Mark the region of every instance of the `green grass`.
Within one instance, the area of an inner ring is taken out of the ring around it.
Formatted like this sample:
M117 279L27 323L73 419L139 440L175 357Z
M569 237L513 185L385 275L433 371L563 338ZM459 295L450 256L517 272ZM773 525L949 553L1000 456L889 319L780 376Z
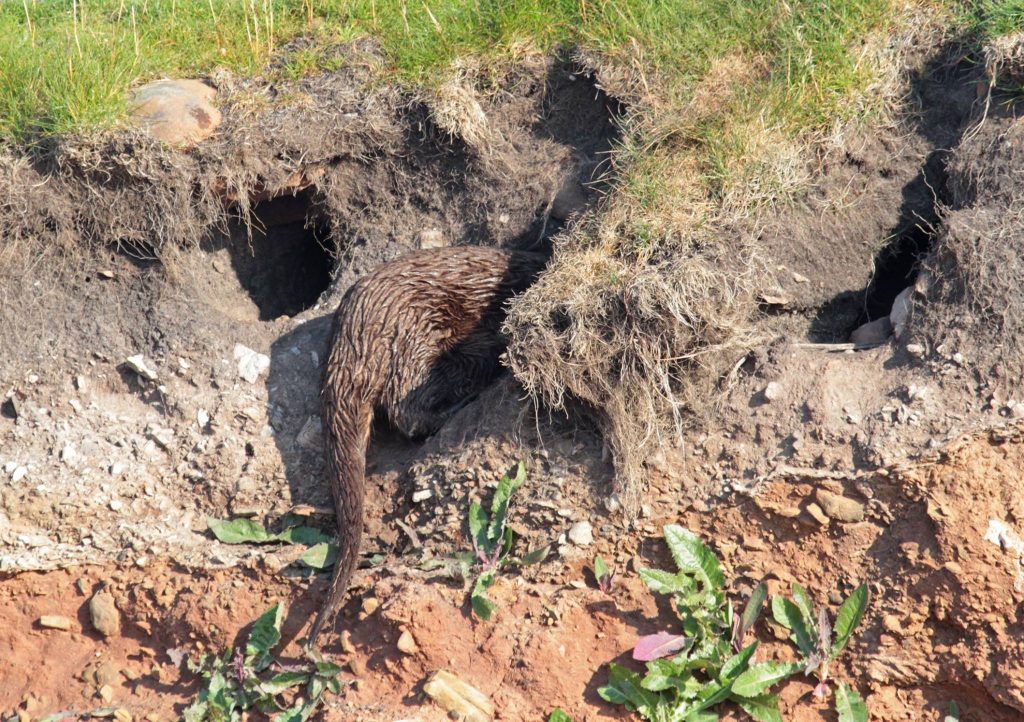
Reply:
M845 99L868 83L873 70L858 61L857 46L868 33L882 31L894 15L892 0L687 0L197 0L7 0L0 4L0 141L19 142L46 135L111 124L122 114L126 88L152 77L202 75L221 65L239 73L257 73L289 37L310 34L323 43L370 35L381 39L396 75L409 82L431 84L459 57L474 56L500 60L518 47L546 50L561 44L581 45L623 65L636 59L658 95L670 106L683 101L719 59L733 54L757 62L765 71L754 79L737 111L767 110L773 120L795 128L824 123L843 110ZM292 53L281 72L292 78L319 69L323 63L315 49Z

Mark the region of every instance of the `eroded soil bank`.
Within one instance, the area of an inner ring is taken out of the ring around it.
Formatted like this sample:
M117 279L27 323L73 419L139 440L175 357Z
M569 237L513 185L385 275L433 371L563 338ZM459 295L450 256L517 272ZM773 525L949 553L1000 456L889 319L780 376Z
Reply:
M427 675L446 668L489 695L503 720L540 720L559 705L578 720L629 718L597 697L609 661L626 662L636 636L672 628L671 610L658 605L636 577L637 567L670 564L659 535L662 524L681 523L701 535L720 555L737 594L768 578L773 594L798 581L831 606L862 581L872 590L871 612L834 673L860 689L878 720L940 719L954 700L969 720L1011 720L1024 716L1024 650L1020 631L1024 445L1013 425L1024 409L1015 397L1018 299L1002 272L1021 245L1020 231L999 214L1018 202L1008 183L1022 164L1018 125L1010 113L994 112L978 127L976 68L938 62L911 80L907 119L850 141L824 160L818 192L763 227L762 245L779 278L756 318L767 340L737 363L713 415L644 461L649 486L635 522L616 512L607 446L585 408L558 415L531 403L508 374L424 443L407 441L379 426L370 453L366 568L357 575L346 613L325 649L346 663L344 695L331 701L327 717L342 720L444 719L421 691ZM533 60L476 91L489 142L477 146L438 128L428 107L372 80L373 49L347 48L347 70L281 88L245 87L223 77L225 128L192 153L170 155L133 137L61 148L45 163L4 164L19 214L6 245L0 419L0 716L37 717L120 706L136 717L174 718L198 689L179 657L230 645L272 600L288 600L286 659L323 594L325 581L296 574L292 550L220 545L207 533L206 516L258 518L272 524L297 507L327 531L332 525L316 401L331 312L347 286L374 266L411 248L466 243L550 249L581 214L600 212L603 161L622 109L591 72L565 61ZM465 510L521 459L529 470L511 519L529 546L552 544L546 563L502 578L492 592L500 610L490 624L472 618L460 582L420 568L421 560L467 549ZM895 291L913 290L906 332L865 346L847 342L859 324L886 316ZM835 719L829 708L812 701L809 681L795 680L782 690L784 716L793 720ZM103 638L92 627L86 603L101 588L109 590L121 615L121 632ZM589 569L596 552L616 566L621 580L609 596L595 589ZM793 653L766 628L761 653L768 659ZM873 270L887 250L910 254L881 279ZM573 543L566 533L581 521L591 525L593 544ZM40 627L49 614L70 619L68 631ZM916 246L921 217L936 227ZM415 640L415 651L397 649L404 630ZM828 501L838 496L852 513L837 514Z

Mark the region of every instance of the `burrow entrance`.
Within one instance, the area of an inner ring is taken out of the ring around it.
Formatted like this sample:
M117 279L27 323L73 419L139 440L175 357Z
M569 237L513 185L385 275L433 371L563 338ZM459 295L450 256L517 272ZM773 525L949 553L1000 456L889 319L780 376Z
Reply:
M247 226L241 219L231 222L228 247L232 266L240 284L258 309L260 321L270 321L285 316L294 316L314 306L331 282L336 262L330 235L331 225L316 209L310 190L288 195L257 203Z

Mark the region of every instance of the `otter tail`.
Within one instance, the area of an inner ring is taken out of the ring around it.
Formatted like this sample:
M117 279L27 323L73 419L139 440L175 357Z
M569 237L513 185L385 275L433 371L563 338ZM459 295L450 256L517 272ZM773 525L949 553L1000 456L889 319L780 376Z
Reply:
M364 522L365 468L366 451L373 415L373 404L341 379L332 378L329 371L322 395L322 414L326 428L325 442L327 466L336 512L338 556L329 590L309 633L307 648L313 648L317 637L325 625L333 622L340 610L348 584L357 565ZM345 367L339 369L344 374Z

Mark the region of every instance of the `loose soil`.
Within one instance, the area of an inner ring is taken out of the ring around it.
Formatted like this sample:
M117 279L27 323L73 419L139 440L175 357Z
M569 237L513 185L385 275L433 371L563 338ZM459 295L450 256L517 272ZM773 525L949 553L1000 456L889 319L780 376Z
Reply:
M662 524L680 523L700 534L717 552L738 595L767 578L773 594L798 581L833 609L861 581L873 591L869 615L833 673L861 690L877 720L940 719L955 700L965 720L1012 720L1024 716L1024 538L1024 501L1018 482L1024 450L1013 393L1020 380L998 339L1017 330L1008 287L990 284L988 301L965 292L963 279L994 278L977 259L1009 260L967 233L987 218L1008 250L1019 250L1019 231L997 219L1016 199L1000 191L1022 162L1012 112L994 112L977 128L977 69L942 57L908 81L915 114L849 141L824 160L818 191L759 230L780 288L758 321L766 337L727 378L715 417L645 460L649 482L636 520L617 514L608 448L586 408L557 414L532 403L508 374L422 443L405 440L379 424L369 453L365 560L326 652L346 662L344 694L328 703L328 720L446 719L421 690L430 673L446 668L490 696L501 720L540 720L559 705L577 720L630 718L596 696L610 661L626 664L637 636L673 627L672 611L649 594L634 572L671 563L659 536ZM378 264L416 246L479 243L549 250L577 214L600 211L602 156L612 146L619 107L590 72L566 61L533 59L470 88L489 124L486 148L438 126L429 102L375 81L375 48L339 47L346 70L285 86L218 77L226 126L191 153L171 153L129 133L99 140L70 140L41 159L0 159L10 196L3 217L0 401L0 718L38 719L64 709L76 715L115 705L152 720L177 717L199 684L178 659L235 643L273 599L289 602L282 657L289 659L325 592L326 580L298 572L293 548L222 545L208 534L206 517L250 516L273 524L297 509L328 531L332 524L316 399L332 309L351 282ZM464 522L470 501L487 499L502 472L525 459L530 479L517 496L511 522L528 546L552 545L545 563L501 578L492 593L500 608L489 624L472 618L462 582L422 568L422 561L469 548ZM907 335L856 353L844 343L852 330L912 283L916 289ZM799 722L836 717L811 697L812 683L798 678L781 689L784 717ZM122 615L122 633L105 639L92 628L87 601L99 588L110 590ZM597 552L621 573L611 595L597 591L589 569ZM864 514L848 523L822 513L824 492L843 496ZM265 353L270 366L254 383L239 376L237 353ZM793 651L765 625L761 657L786 659ZM566 539L572 523L590 522L596 542L582 548ZM69 631L40 628L44 614L71 618ZM942 225L926 238L914 234L918 217ZM419 649L408 655L395 646L405 630ZM879 258L896 269L883 281L872 270ZM143 353L152 380L125 360ZM918 242L909 264L891 261Z

